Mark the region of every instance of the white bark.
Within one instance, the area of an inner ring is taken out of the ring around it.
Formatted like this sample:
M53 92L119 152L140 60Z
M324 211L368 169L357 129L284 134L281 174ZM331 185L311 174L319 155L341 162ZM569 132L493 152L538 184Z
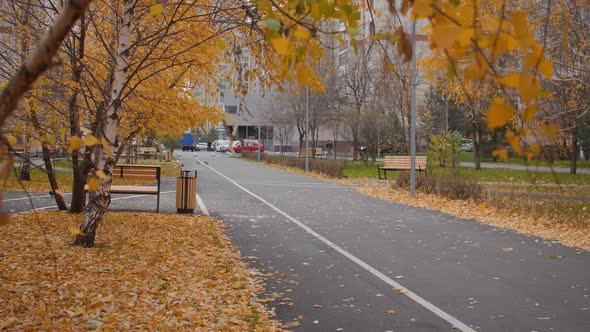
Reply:
M91 0L69 0L64 6L60 14L55 20L52 26L44 37L40 41L34 53L29 56L26 61L4 89L0 95L0 126L4 123L6 119L15 109L20 98L28 91L39 76L50 67L59 47L78 19L83 15Z
M96 192L92 195L92 199L85 208L85 217L80 229L85 235L79 235L76 240L76 244L86 247L92 247L94 244L95 233L98 226L111 203L111 196L110 189L112 181L112 170L115 164L115 161L112 153L120 122L123 91L128 84L129 76L129 65L131 58L131 24L133 17L134 0L124 0L122 20L119 26L118 47L110 99L107 110L106 116L98 120L103 122L99 127L103 129L99 136L105 138L110 148L106 148L99 145L95 149L96 168L104 171L106 178L100 181L100 186Z

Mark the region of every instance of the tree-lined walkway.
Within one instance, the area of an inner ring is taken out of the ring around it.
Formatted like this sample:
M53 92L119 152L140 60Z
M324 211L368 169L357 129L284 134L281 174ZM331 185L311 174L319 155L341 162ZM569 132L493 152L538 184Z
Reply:
M310 331L449 331L455 326L465 331L585 331L590 329L590 256L587 251L573 249L534 237L525 236L437 212L374 199L342 185L299 175L218 154L200 153L182 153L185 169L198 169L198 192L210 214L228 223L228 234L244 258L267 274L266 295L261 300L276 308L278 316L289 328ZM153 196L114 195L112 209L148 211L156 205ZM163 180L161 207L164 212L175 212L175 178L167 178ZM14 212L30 209L30 202L20 193L5 193L4 208ZM41 193L32 193L36 208L50 208L55 205L51 196Z
M536 238L521 235L424 209L415 208L371 198L345 187L217 154L200 153L197 158L191 157L184 160L185 167L199 169L199 192L210 213L229 223L229 236L245 258L269 274L267 287L270 305L276 306L279 318L286 322L296 320L306 331L311 330L422 331L451 330L452 325L463 323L483 331L546 331L553 330L584 331L590 328L588 313L590 306L590 256L587 252L566 247ZM422 298L414 301L388 281L399 283Z

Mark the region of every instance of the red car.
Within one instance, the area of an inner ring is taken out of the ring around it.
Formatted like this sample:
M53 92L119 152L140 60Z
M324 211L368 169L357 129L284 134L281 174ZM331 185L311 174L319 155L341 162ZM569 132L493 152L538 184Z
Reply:
M234 151L237 153L242 153L242 150L251 151L258 151L259 147L260 148L260 152L264 152L265 150L263 143L259 145L258 141L254 140L244 140L244 147L243 149L240 141L235 141L233 147ZM226 152L227 152L231 151L227 147Z

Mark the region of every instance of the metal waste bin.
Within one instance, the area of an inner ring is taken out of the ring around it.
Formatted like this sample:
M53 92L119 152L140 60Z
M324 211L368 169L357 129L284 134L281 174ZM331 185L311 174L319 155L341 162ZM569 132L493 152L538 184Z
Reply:
M182 170L180 177L177 178L176 187L176 207L178 213L193 213L196 206L196 188L197 170L194 171L194 177L190 177L189 174L190 171L186 170Z

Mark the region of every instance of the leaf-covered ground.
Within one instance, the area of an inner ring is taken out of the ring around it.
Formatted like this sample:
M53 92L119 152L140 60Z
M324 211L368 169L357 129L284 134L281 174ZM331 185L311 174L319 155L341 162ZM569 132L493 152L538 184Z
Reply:
M97 247L89 249L71 246L73 239L70 230L75 228L83 216L54 211L35 214L30 212L13 215L9 223L1 227L0 248L0 329L17 330L52 330L56 331L85 330L117 331L122 330L176 331L180 330L243 331L268 331L281 330L278 322L272 319L273 314L258 302L256 294L263 291L256 271L247 269L222 232L222 223L212 218L171 214L127 213L108 213L97 234Z
M590 212L586 208L582 213L585 220L581 222L558 220L546 217L535 217L533 213L524 213L521 208L515 210L506 208L502 209L491 206L487 203L477 203L469 201L455 200L418 192L415 197L410 197L406 191L383 186L372 188L357 188L359 191L374 197L439 211L464 218L472 218L484 223L500 227L514 230L520 233L538 236L547 239L556 240L566 245L590 250ZM513 196L511 205L522 206ZM538 203L546 206L548 202L538 199Z

